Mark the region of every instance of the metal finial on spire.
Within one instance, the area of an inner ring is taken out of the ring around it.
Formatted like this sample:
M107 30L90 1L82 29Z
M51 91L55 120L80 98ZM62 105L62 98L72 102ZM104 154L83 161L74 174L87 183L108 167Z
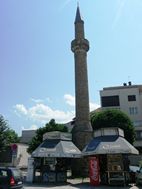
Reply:
M79 7L79 2L77 2L77 7Z

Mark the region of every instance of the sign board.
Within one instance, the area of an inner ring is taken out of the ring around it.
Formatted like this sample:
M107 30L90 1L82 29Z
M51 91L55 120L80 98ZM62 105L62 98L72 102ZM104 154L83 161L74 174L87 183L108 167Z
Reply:
M100 180L99 165L99 160L97 156L93 157L92 156L89 160L89 170L90 184L96 186L98 186L100 184Z
M44 160L44 165L55 165L56 161L56 158L52 157L45 157Z
M61 132L57 131L51 131L53 132L48 132L43 135L43 141L47 139L53 139L68 140L72 140L72 134L70 133Z
M17 144L12 144L11 147L12 152L12 156L15 156L16 158L17 152Z

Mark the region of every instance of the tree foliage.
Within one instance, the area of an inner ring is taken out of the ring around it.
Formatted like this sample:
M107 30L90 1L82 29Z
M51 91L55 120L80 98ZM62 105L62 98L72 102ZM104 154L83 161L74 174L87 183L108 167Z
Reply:
M19 142L19 138L15 131L9 128L8 122L6 121L2 115L0 115L0 151L3 151L4 150L6 146L10 145L11 143L15 143Z
M106 110L103 110L98 112L94 112L91 116L91 122L93 129L94 130L105 127L118 127L124 130L124 135L127 141L129 141L132 145L135 139L135 133L133 124L129 117L123 112L119 110L113 109Z
M43 135L44 134L47 132L55 131L68 132L68 128L63 124L60 124L56 123L54 119L52 119L43 127L39 127L41 128L37 129L36 134L36 136L32 138L31 142L29 144L28 150L27 148L28 153L31 153L42 143Z
M5 131L6 139L8 144L13 143L18 143L20 140L20 138L19 138L17 133L12 129L8 128L10 129L7 129L6 133Z

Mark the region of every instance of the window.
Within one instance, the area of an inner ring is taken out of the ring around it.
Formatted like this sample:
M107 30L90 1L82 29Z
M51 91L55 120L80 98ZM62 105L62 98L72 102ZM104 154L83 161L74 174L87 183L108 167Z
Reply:
M7 170L0 170L0 177L7 177L8 175Z
M142 132L140 131L139 131L134 132L136 133L136 139L138 140L142 139Z
M134 115L138 114L138 108L136 107L130 107L129 110L130 115Z
M107 107L120 106L119 100L119 96L117 95L115 96L105 96L101 97L102 107Z
M142 124L142 120L138 120L134 121L134 126L141 126Z
M136 95L128 95L128 101L136 101Z
M22 172L21 171L17 169L14 169L12 170L14 177L21 177L22 176Z

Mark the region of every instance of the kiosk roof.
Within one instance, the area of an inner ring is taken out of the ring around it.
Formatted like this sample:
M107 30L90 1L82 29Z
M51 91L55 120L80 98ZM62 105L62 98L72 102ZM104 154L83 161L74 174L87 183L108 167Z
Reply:
M32 157L58 157L75 158L80 158L81 156L81 152L72 142L72 141L63 140L55 139L47 139L43 141L35 150L32 154Z
M90 142L83 150L82 155L88 155L105 154L139 154L138 150L133 146L124 138L120 136L113 136L109 135L111 136L100 136L93 139Z

